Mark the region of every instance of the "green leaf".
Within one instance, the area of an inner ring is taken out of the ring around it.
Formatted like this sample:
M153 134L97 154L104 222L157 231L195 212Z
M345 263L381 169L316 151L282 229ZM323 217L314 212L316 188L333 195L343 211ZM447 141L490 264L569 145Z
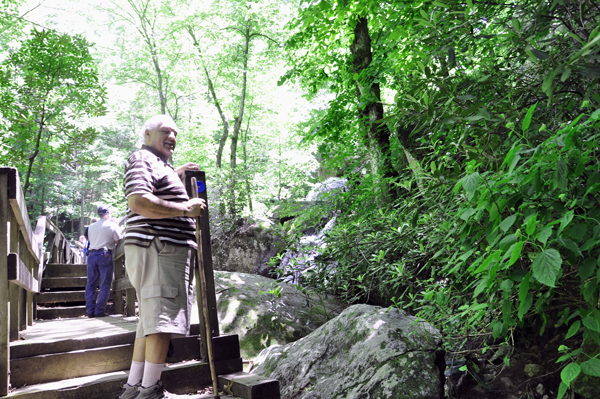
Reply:
M493 262L497 262L500 258L500 256L502 252L501 250L496 250L489 255L488 255L481 265L480 265L474 273L477 274L482 272L487 269L489 265Z
M542 91L548 95L550 98L551 94L551 91L550 91L552 83L555 77L559 70L559 68L556 68L556 69L549 71L546 75L543 82L542 87Z
M532 264L532 269L534 278L541 283L550 287L554 287L556 278L562 266L562 259L558 251L554 249L547 249L537 255Z
M512 266L521 256L522 250L525 242L524 241L520 241L518 242L512 246L511 256L507 266L508 267Z
M561 191L566 191L567 187L567 179L568 169L565 163L560 158L556 164L556 168L553 177L553 189L558 189Z
M562 382L561 382L559 386L558 394L557 395L557 399L562 399L568 389L568 385L567 385Z
M529 293L525 296L525 300L521 302L518 311L518 316L520 320L523 320L524 315L528 312L531 307L533 303L533 297L531 293Z
M503 327L504 327L502 322L497 322L493 327L493 335L494 339L495 339L501 336L503 331Z
M568 249L578 256L583 256L576 243L571 240L567 238L562 237L557 240L563 247L564 247Z
M473 174L466 176L462 179L463 181L462 185L465 190L466 191L468 200L470 200L473 198L474 194L478 187L479 183L480 176L478 172L473 173Z
M477 210L474 208L468 208L470 209L466 209L460 216L461 219L465 221L468 221L471 216L476 213Z
M479 284L475 289L473 294L474 298L478 296L480 294L486 289L487 289L487 283L489 279L487 276L481 280Z
M537 102L534 104L529 108L525 117L522 124L522 130L525 131L529 128L533 114L537 106Z
M531 236L535 231L536 228L537 218L538 213L536 213L527 217L525 224L526 222L526 231L527 235Z
M504 292L509 293L511 292L514 285L514 283L512 280L506 279L501 283L500 287Z
M567 80L571 75L572 74L572 70L570 67L566 67L568 68L565 68L561 76L561 82L563 82Z
M531 276L531 274L527 273L523 278L519 286L519 300L520 298L521 305L525 302L526 296L529 290L530 285L529 284Z
M569 386L570 382L571 382L580 374L581 370L581 369L580 365L574 362L572 362L567 365L561 372L561 378L562 382Z
M531 48L530 51L538 58L544 60L546 60L550 58L550 55L547 53L543 51L535 49L536 48Z
M503 232L507 232L509 228L513 225L516 219L517 215L515 214L513 215L512 215L503 220L504 221L500 224L500 228Z
M582 266L579 269L579 273L578 273L581 280L581 281L585 281L586 280L593 275L594 272L596 267L596 260L593 258L586 258L583 262Z
M545 245L548 239L552 234L552 227L548 226L544 226L536 235L535 238L539 241L544 245Z
M591 359L585 362L581 363L581 370L583 373L591 376L600 377L600 359L594 358Z
M571 222L574 216L574 211L572 210L567 212L566 212L560 220L560 224L559 233Z
M599 332L600 332L600 323L595 318L591 316L588 316L583 319L583 325L587 328L594 331Z
M565 339L568 339L573 336L580 330L581 326L581 324L579 320L577 320L571 325L568 332L565 337Z
M507 251L514 244L518 241L518 239L515 234L510 234L502 239L499 244L499 248L503 251Z

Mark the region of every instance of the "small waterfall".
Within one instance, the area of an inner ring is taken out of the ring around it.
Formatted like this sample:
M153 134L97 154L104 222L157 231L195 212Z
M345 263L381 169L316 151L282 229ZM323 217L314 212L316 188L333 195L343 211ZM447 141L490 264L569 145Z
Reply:
M334 215L317 234L303 236L300 240L300 247L299 251L294 251L288 250L281 261L280 268L283 272L283 281L294 284L298 284L302 273L312 269L316 266L315 259L326 246L325 237L326 232L332 229L335 223L336 218ZM317 185L310 191L305 200L307 202L311 202L321 200L322 194L338 190L343 190L347 183L347 179L339 178L330 178Z

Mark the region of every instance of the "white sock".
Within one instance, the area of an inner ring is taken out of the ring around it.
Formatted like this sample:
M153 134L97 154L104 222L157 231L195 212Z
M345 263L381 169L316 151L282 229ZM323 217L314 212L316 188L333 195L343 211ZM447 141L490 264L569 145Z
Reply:
M151 363L145 360L145 364L142 382L142 387L147 388L156 384L160 379L164 364L159 364Z
M127 383L131 386L138 384L142 381L142 377L144 372L145 363L143 362L132 361L128 379Z

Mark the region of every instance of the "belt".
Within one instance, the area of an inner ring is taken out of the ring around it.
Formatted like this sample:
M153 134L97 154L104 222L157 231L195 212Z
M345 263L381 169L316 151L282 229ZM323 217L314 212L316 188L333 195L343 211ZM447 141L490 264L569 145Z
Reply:
M95 253L108 254L110 251L106 249L91 249L93 250L89 250L89 254Z

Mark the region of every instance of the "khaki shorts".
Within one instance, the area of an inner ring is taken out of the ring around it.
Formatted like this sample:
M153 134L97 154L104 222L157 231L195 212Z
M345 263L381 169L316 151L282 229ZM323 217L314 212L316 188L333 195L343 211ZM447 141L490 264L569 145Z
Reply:
M131 245L124 246L126 268L130 281L135 289L137 296L140 316L136 333L136 338L142 338L150 334L159 333L167 333L189 335L193 295L191 262L194 251L188 247L183 247L161 242L158 238L154 238L148 248Z

